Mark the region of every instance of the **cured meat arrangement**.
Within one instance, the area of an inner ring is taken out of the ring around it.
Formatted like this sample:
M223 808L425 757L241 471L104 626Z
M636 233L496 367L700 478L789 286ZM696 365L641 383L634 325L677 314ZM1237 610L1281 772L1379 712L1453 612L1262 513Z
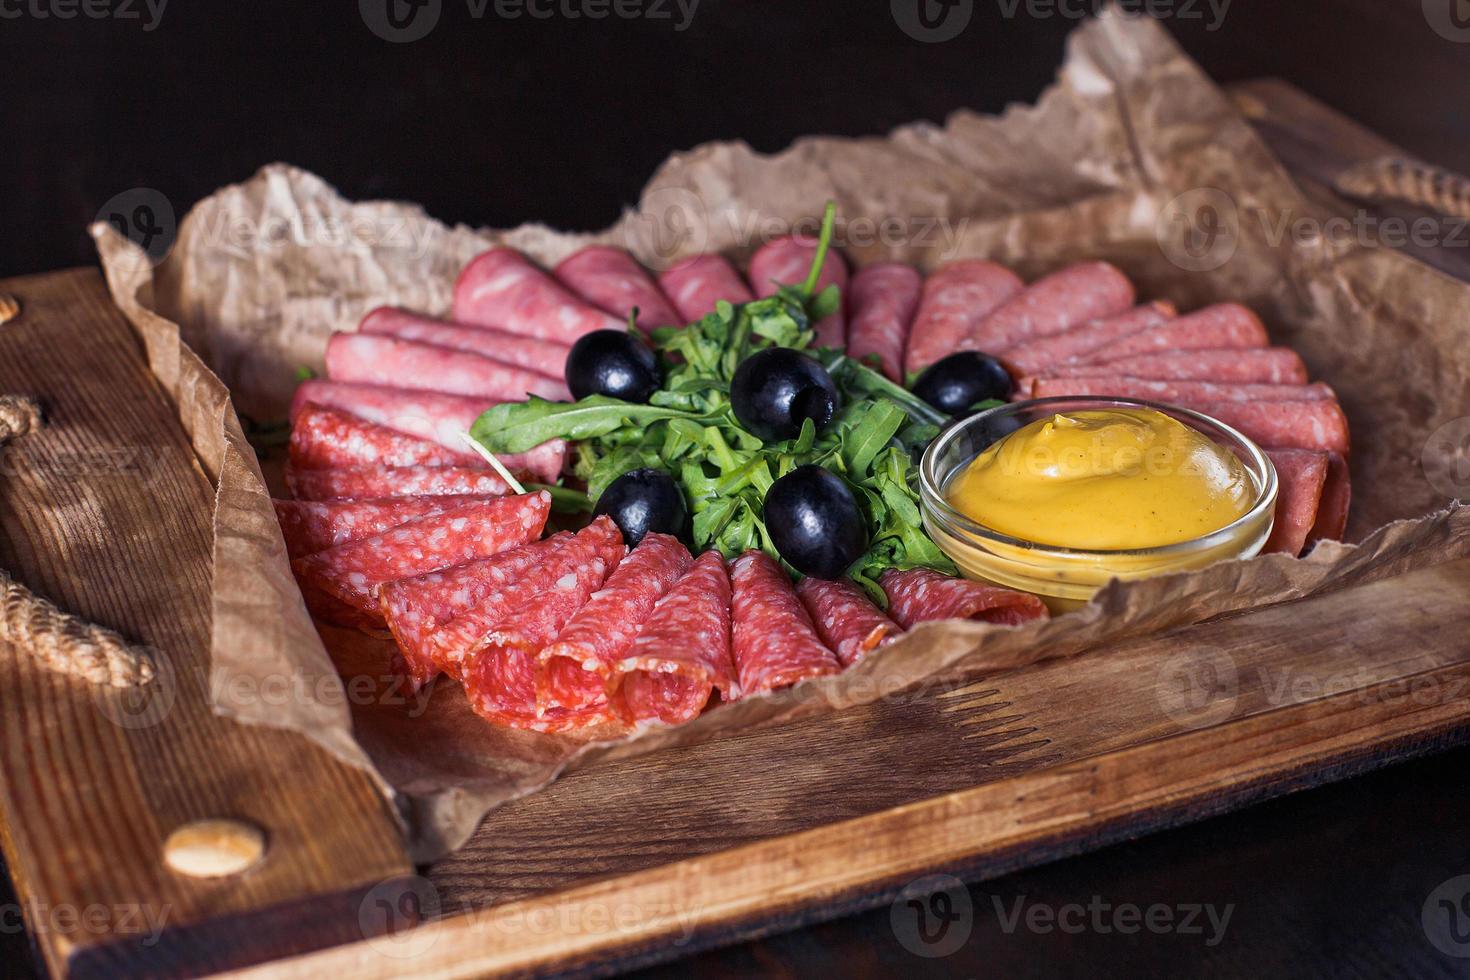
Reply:
M722 255L693 256L656 275L619 249L597 244L569 256L548 272L510 248L495 248L468 262L455 284L449 320L388 306L369 311L356 331L333 334L325 352L326 377L303 382L295 398L285 481L294 499L274 502L292 565L312 615L334 625L384 632L397 644L395 667L419 686L441 675L460 684L474 710L494 724L543 732L574 733L686 722L711 707L848 670L927 621L960 618L1013 626L1049 615L1037 596L958 577L925 539L882 552L880 541L923 532L900 503L865 504L864 563L838 562L793 532L824 499L855 507L842 482L810 465L771 474L810 486L791 503L770 487L762 515L775 548L732 545L740 511L719 497L749 483L717 482L697 504L693 538L682 498L667 505L667 528L646 517L674 482L626 464L614 475L584 466L570 482L578 441L607 431L587 423L558 435L504 413L504 407L565 403L637 371L640 333L680 353L673 363L698 366L698 350L670 339L748 304L794 302L781 287L805 283L814 312L804 324L814 348L840 348L895 393L919 376L958 352L977 352L995 364L1011 399L1114 395L1189 406L1235 427L1267 450L1281 482L1269 550L1293 554L1344 531L1349 500L1347 422L1330 387L1313 382L1296 352L1273 345L1253 312L1230 302L1181 315L1169 302L1140 302L1129 279L1107 262L1075 263L1029 284L993 261L959 259L925 276L907 264L880 263L854 270L817 239L791 235L756 250L744 275ZM904 473L900 422L868 450L844 459L852 471ZM547 535L557 495L584 485L598 515ZM735 418L769 444L806 431L742 413L740 371L727 386ZM571 365L591 344L613 366L589 382ZM686 425L664 439L674 453L695 432ZM684 468L684 487L707 478ZM486 425L499 445L483 452Z

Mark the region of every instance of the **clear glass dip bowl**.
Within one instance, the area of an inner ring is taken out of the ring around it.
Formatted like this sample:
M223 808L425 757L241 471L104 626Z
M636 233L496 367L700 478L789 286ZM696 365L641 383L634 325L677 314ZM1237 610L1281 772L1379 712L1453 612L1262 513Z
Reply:
M1199 568L1223 560L1256 556L1271 533L1278 488L1276 471L1260 447L1233 428L1200 413L1175 406L1133 399L1089 397L1055 397L1010 403L978 413L948 427L925 449L920 468L922 513L927 533L968 577L1039 595L1055 613L1077 609L1113 577L1126 580ZM1197 538L1153 548L1108 550L1073 549L1016 538L984 526L950 506L948 486L973 458L999 439L1036 420L1063 413L1121 408L1155 410L1180 421L1236 454L1255 487L1256 497L1249 511L1229 525Z

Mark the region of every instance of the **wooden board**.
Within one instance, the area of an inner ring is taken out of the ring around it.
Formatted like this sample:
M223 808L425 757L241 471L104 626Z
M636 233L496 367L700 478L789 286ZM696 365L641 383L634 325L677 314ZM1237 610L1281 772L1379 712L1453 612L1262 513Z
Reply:
M139 733L80 723L52 732L56 717L83 718L92 693L30 669L18 655L0 660L10 682L0 692L0 801L7 857L35 924L48 903L125 894L178 908L169 956L146 961L154 973L196 973L281 957L252 971L280 975L461 975L612 967L660 959L884 902L903 884L935 869L985 877L1186 821L1470 739L1470 605L1470 560L1131 643L1090 657L914 691L840 714L587 770L495 812L465 849L411 879L386 814L368 786L293 737L239 728L206 715L198 686L185 686L163 727ZM208 611L198 603L207 573L207 482L187 465L187 444L167 426L166 409L94 277L76 273L0 284L28 303L22 333L0 333L0 389L34 376L34 391L72 383L80 415L65 432L83 446L145 446L167 457L169 492L130 504L127 481L82 481L88 493L107 493L94 544L46 532L40 489L6 486L0 516L10 541L0 558L24 580L69 607L197 661ZM155 859L161 834L186 818L244 815L270 828L275 843L267 866L230 887L198 888L162 872ZM1332 137L1376 156L1332 126L1330 113L1259 86L1249 114L1317 149L1297 156L1330 174ZM39 938L53 973L87 973L135 962L136 943L96 942L84 947L44 930ZM125 539L129 558L148 573L102 588L116 545L100 532L147 519L168 530ZM390 937L363 937L366 910L403 925L421 908L436 920ZM77 787L35 789L44 773L66 765ZM92 826L122 786L127 820ZM56 342L73 326L87 337L87 352ZM63 847L105 833L101 846Z

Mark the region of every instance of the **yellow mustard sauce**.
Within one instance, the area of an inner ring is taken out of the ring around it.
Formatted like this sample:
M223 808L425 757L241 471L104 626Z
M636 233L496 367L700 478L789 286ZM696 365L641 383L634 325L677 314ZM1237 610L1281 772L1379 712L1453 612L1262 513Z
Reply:
M1075 411L1036 420L993 444L967 465L946 490L950 505L973 520L1002 534L1040 544L1086 550L1114 550L1151 548L1195 539L1231 524L1251 510L1256 489L1244 467L1231 451L1169 416L1153 410L1120 408Z

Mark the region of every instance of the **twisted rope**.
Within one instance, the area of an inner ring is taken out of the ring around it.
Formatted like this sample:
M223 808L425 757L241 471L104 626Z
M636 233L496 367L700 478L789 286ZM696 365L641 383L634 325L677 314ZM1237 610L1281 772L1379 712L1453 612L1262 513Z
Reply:
M1380 157L1347 169L1333 181L1338 191L1351 197L1373 201L1395 201L1423 207L1447 216L1470 219L1470 180L1449 171L1413 160L1395 157Z
M61 610L0 570L0 638L34 653L44 669L78 677L93 683L122 688L148 684L156 675L149 655L129 644L115 632ZM0 395L0 446L40 428L40 408L34 400L24 396Z

